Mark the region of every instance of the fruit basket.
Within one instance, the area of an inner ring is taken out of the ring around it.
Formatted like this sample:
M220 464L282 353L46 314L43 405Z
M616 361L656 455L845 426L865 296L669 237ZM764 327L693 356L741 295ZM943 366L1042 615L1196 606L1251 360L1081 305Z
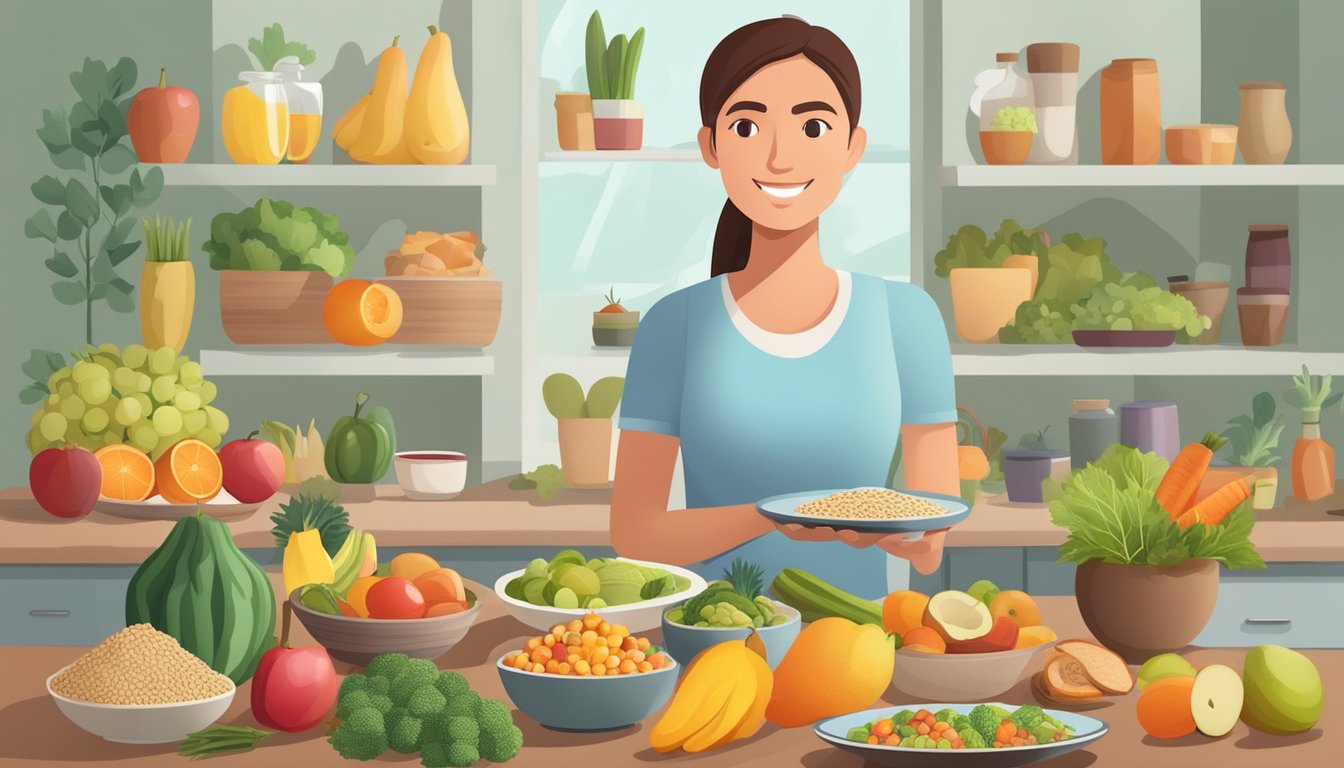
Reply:
M294 613L317 643L325 647L332 658L362 667L379 654L397 652L404 653L413 658L435 659L447 652L465 637L482 609L477 594L485 589L480 585L466 581L468 610L459 613L415 619L380 619L328 614L316 611L304 604L297 589L290 596L290 603Z
M402 324L391 342L409 344L436 344L484 347L493 342L497 333L501 314L502 284L499 279L491 277L394 276L379 278L375 282L392 288L400 297L403 309Z
M220 270L220 309L222 326L229 339L237 344L251 345L272 344L328 344L333 342L323 323L323 304L333 285L333 278L325 271L276 271Z

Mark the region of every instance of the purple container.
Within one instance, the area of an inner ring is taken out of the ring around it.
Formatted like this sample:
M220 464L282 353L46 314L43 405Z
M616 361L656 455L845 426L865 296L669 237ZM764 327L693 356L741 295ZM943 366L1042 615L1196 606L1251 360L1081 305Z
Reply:
M1051 477L1061 480L1070 472L1069 453L1061 451L1049 451L1021 449L1008 449L1003 452L1003 468L1006 488L1009 501L1016 503L1043 503L1042 482Z
M1123 404L1120 409L1121 443L1136 448L1142 452L1154 452L1170 461L1174 460L1181 449L1177 403L1162 401L1142 401Z
M1250 225L1245 258L1245 282L1247 288L1287 293L1291 290L1291 260L1288 225Z

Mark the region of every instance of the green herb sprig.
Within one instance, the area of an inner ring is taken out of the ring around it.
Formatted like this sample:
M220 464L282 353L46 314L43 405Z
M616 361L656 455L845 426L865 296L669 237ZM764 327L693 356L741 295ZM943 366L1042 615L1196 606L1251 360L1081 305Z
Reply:
M180 746L178 754L193 759L202 759L223 754L250 751L275 733L245 726L236 726L217 723L199 731L189 734Z
M277 22L263 29L262 37L249 39L248 49L256 58L263 71L271 71L280 59L286 56L296 56L300 64L306 66L314 62L317 54L303 42L287 41L281 24Z
M191 218L178 225L172 218L156 217L152 223L147 219L141 219L142 229L146 250L145 261L151 263L181 262L190 260L190 247L189 243Z

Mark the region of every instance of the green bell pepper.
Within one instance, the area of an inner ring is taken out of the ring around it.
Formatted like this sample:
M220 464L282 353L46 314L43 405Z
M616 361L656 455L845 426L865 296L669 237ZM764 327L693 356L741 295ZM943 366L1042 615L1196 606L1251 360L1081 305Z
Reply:
M331 479L341 483L374 483L382 478L390 466L394 450L395 433L390 413L384 408L372 408L367 416L361 417L361 412L369 397L362 392L357 395L354 415L342 417L336 421L329 434L325 449L324 462Z

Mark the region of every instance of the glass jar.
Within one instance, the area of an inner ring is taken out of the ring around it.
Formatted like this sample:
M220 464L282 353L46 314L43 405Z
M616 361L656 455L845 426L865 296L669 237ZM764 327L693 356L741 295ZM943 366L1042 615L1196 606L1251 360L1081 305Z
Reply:
M245 84L230 89L224 96L221 112L221 133L226 150L234 162L244 164L277 164L284 158L288 148L290 131L288 103L283 82L280 75L270 72L241 72L238 79Z
M1119 418L1106 399L1074 399L1073 412L1069 419L1069 447L1072 469L1081 469L1100 458L1102 454L1120 439Z
M319 82L303 82L304 66L300 64L297 56L286 56L277 61L273 69L282 78L289 111L289 141L286 156L291 163L305 163L311 156L317 145L320 136L323 108L323 89Z
M1076 129L1076 112L1080 58L1080 46L1070 43L1036 43L1027 47L1028 69L1031 81L1038 130L1028 159L1028 163L1049 164L1076 164L1078 156Z
M589 94L580 92L560 92L555 95L554 103L556 112L558 142L561 149L569 151L578 150L594 150L595 145L592 100Z
M972 109L980 117L980 131L988 131L994 118L1001 109L1009 107L1023 107L1034 109L1034 103L1031 81L1018 72L1017 63L1020 57L1016 52L1001 52L996 55L996 76L987 76L992 70L988 70L977 78L977 85L982 82L991 83L982 93L979 89L972 99Z

